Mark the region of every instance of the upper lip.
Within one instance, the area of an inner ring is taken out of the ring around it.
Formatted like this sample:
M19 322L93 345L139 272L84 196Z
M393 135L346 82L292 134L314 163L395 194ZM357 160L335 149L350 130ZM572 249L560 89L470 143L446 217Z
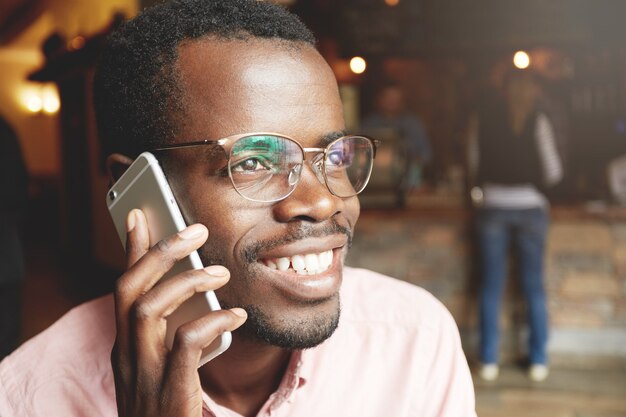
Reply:
M274 259L312 253L319 253L345 246L348 241L348 237L342 234L338 234L316 238L307 238L294 242L288 244L275 247L265 252L259 253L257 259Z

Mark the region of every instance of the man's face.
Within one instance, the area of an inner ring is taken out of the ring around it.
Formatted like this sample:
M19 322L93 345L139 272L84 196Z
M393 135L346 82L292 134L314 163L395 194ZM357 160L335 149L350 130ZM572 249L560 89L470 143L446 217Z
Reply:
M398 116L402 111L404 107L404 97L403 93L401 89L397 87L390 86L385 88L379 93L378 102L379 111L380 111L385 115L392 117Z
M222 264L231 271L231 281L216 293L223 307L242 306L249 312L249 318L242 334L284 347L299 348L314 346L329 337L335 329L339 315L339 291L344 258L360 211L357 197L341 199L332 195L306 163L297 189L281 202L267 203L249 201L240 196L233 187L228 176L214 175L216 164L225 164L219 153L198 147L171 151L168 175L175 195L188 222L201 222L209 228L209 239L200 252L205 264ZM325 61L312 46L258 39L228 40L202 39L185 43L179 47L178 74L184 97L184 107L179 137L174 142L181 143L205 139L218 139L236 134L254 132L276 132L292 137L304 147L325 147L329 138L336 138L344 128L342 109L334 76ZM329 268L312 275L297 273L292 269L298 255L311 262L333 258ZM287 271L281 271L271 264L291 262Z

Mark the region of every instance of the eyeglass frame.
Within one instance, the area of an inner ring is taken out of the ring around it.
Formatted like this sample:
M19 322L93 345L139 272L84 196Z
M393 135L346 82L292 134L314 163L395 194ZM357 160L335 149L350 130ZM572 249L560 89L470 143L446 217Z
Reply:
M249 133L237 134L214 140L208 139L175 144L167 144L148 151L151 152L158 152L170 150L188 148L209 145L216 145L221 146L224 150L224 145L231 141L234 143L243 138L253 136L274 136L292 141L302 150L302 165L307 161L306 154L311 153L322 154L323 157L314 163L308 162L314 172L316 177L320 180L319 174L320 170L324 179L323 183L327 190L333 195L339 198L348 198L353 197L361 193L367 186L370 180L373 169L373 164L380 141L364 135L344 135L330 141L327 146L323 148L317 147L305 148L296 140L286 135L273 132L253 132ZM367 179L360 191L350 196L342 197L333 192L328 184L328 180L325 165L322 169L316 166L320 161L325 161L327 157L327 153L333 144L339 141L351 137L359 137L369 140L372 146L372 160ZM227 163L228 173L232 186L239 195L247 200L256 202L273 203L281 201L289 197L296 189L301 179L301 174L298 178L298 181L293 188L285 196L269 201L253 199L242 194L237 187L232 176L230 163L232 155L232 147L228 153L228 159Z

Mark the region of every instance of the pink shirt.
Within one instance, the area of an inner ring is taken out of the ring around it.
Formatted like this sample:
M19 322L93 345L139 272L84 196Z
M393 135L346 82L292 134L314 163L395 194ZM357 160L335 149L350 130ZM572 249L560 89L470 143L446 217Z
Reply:
M431 295L418 287L365 270L346 268L342 290L342 311L339 327L333 336L316 348L294 353L287 371L278 390L270 397L258 415L275 417L322 416L362 416L476 417L473 385L456 326L448 311ZM0 364L0 417L65 417L76 416L93 417L117 415L113 379L109 360L115 332L112 296L106 296L75 308L44 332L27 342ZM218 405L205 395L204 416L232 417L240 415Z

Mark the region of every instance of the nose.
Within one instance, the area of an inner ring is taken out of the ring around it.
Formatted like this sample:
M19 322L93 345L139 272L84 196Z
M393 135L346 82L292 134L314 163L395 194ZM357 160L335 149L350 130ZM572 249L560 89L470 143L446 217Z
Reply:
M324 153L319 153L309 160L309 164L316 176L320 183L327 185L326 182L323 171L324 157Z
M315 160L308 163L304 163L300 172L299 182L293 192L286 198L274 204L273 209L276 220L282 222L287 222L295 220L303 220L311 222L321 222L328 219L344 210L344 200L330 193L325 183L321 167L315 165Z

